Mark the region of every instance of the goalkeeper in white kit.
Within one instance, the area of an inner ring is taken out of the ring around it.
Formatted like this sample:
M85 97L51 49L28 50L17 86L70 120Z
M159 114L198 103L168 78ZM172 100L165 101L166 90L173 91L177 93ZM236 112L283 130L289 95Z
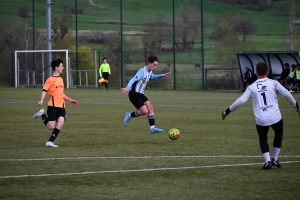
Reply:
M259 137L259 142L262 154L265 160L265 164L263 165L263 169L271 169L273 165L279 168L282 167L278 160L278 157L281 149L283 137L283 122L281 113L279 108L277 94L278 93L285 97L293 107L300 116L300 112L299 107L296 101L292 95L277 81L267 78L269 72L268 65L264 62L258 62L256 68L257 80L247 88L245 92L230 106L226 110L222 112L222 119L225 120L226 116L237 109L245 103L250 98L252 98L252 104L253 110L255 117L256 123L256 127ZM267 136L270 126L274 131L275 135L273 143L273 156L272 161L270 158L268 140Z

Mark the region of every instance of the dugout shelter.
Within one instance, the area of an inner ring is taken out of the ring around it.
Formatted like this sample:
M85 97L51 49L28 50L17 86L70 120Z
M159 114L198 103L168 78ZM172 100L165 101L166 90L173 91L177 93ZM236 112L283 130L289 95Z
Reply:
M239 64L242 80L243 83L244 81L244 77L245 67L247 67L252 70L253 74L257 73L255 69L258 62L265 62L268 64L269 68L269 78L273 79L277 80L276 79L280 77L280 75L284 68L284 63L289 63L290 67L292 64L296 64L300 63L300 52L292 51L277 52L267 51L265 52L241 52L237 53L237 56Z

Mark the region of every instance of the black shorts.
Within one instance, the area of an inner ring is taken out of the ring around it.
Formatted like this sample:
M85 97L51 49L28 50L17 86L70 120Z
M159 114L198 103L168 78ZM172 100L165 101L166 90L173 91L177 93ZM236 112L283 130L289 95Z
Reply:
M293 82L293 86L294 85L298 84L299 87L300 83L300 80L296 80Z
M289 84L293 82L294 80L294 78L287 78L287 83Z
M56 120L60 117L62 117L66 118L66 113L65 108L61 108L57 107L48 106L47 110L48 120L51 121L58 121Z
M132 91L130 91L129 94L129 99L131 102L136 108L136 109L140 109L143 105L144 107L144 104L147 100L148 102L148 98L143 94Z
M108 80L109 76L109 73L107 72L102 72L102 77L106 80Z

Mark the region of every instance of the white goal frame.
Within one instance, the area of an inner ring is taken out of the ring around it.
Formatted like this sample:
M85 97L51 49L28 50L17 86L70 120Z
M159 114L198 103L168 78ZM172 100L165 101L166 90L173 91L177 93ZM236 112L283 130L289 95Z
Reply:
M19 68L18 57L18 53L36 53L59 52L65 52L66 60L65 64L66 72L66 81L67 85L66 87L68 90L70 86L69 81L70 83L69 76L69 63L68 50L66 49L62 49L64 50L16 50L15 53L15 88L17 88L19 84L18 82L19 72Z

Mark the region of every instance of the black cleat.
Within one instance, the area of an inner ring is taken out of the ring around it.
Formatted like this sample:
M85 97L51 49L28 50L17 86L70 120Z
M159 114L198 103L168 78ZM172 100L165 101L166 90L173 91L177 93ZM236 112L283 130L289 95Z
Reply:
M270 170L272 168L272 164L271 161L267 161L269 162L265 163L262 169Z
M275 167L280 168L281 166L280 162L277 160L276 162L274 158L273 157L271 161L272 165L273 166L277 166Z

